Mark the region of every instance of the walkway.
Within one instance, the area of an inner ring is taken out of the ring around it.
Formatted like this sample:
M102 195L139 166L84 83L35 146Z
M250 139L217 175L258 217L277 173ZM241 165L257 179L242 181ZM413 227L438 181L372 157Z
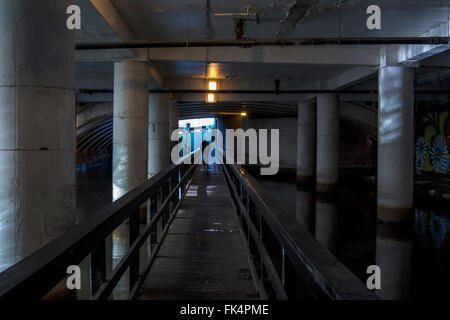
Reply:
M208 170L200 168L194 178L183 201L145 283L140 299L235 299L253 299L258 298L250 273L247 258L225 182L224 175L219 166L210 166Z

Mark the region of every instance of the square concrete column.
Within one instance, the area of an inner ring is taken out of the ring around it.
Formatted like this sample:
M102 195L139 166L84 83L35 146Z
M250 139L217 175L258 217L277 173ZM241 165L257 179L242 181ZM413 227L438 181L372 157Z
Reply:
M384 222L405 222L413 219L412 209L413 205L414 161L414 74L411 68L400 66L389 66L379 68L379 100L378 123L378 183L377 190L378 218Z
M316 166L316 104L313 102L300 102L298 105L297 138L297 185L309 186L313 186L315 180Z
M23 0L0 0L0 182L0 271L9 267L67 231L75 221L75 109L74 86L74 50L75 32L66 28L66 8L76 2L67 0L41 0L37 1Z
M333 192L337 190L339 162L339 105L338 96L334 94L320 94L317 98L317 153L316 186L319 193Z
M148 177L150 178L168 167L170 163L170 152L169 148L170 144L169 129L169 95L167 94L152 93L150 96L148 108L149 108L148 133Z

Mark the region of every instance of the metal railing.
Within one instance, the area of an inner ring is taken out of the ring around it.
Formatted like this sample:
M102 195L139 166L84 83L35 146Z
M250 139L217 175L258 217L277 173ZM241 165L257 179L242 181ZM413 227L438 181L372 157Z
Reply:
M129 270L129 299L135 298L138 294L152 265L179 206L185 194L197 166L193 164L183 164L182 161L187 157L194 157L198 149L180 160L178 164L173 164L167 169L161 172L108 206L100 210L58 238L10 268L0 274L0 299L41 299L63 280L67 277L67 268L71 265L77 265L90 255L90 295L93 300L107 300L127 270ZM107 276L106 247L106 239L125 222L129 229L129 248L111 274ZM139 249L150 240L150 250L145 267L141 270ZM147 204L149 217L144 230L141 234L139 216L141 206Z
M223 168L234 207L237 213L249 258L255 285L262 299L277 299L281 300L312 299L363 300L375 300L380 298L372 292L349 270L326 249L301 225L293 222L289 217L270 202L258 182L241 167L237 165L223 164Z

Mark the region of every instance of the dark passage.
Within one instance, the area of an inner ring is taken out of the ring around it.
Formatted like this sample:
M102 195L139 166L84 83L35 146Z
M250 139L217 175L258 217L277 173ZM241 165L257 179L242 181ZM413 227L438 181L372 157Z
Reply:
M211 166L207 169L199 168L192 182L180 208L164 241L161 249L148 276L140 299L253 299L258 298L251 276L245 251L231 202L226 187L223 173L218 166Z

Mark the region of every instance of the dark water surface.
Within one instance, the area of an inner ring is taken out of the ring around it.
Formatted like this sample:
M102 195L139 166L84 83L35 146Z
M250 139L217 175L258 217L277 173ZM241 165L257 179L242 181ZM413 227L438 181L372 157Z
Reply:
M325 199L316 197L314 192L303 190L297 190L295 177L275 177L267 178L254 174L254 176L271 195L273 203L289 214L296 215L297 223L302 223L319 242L326 247L359 278L365 283L369 276L366 272L368 265L378 265L381 270L381 289L376 292L383 299L449 299L450 273L450 221L447 209L436 205L424 207L423 205L415 208L415 223L410 226L395 226L378 223L376 216L376 197L374 188L340 188L336 199Z
M77 220L81 221L94 212L104 207L112 202L112 168L108 165L89 168L85 172L77 171L76 183L77 187L76 208Z

